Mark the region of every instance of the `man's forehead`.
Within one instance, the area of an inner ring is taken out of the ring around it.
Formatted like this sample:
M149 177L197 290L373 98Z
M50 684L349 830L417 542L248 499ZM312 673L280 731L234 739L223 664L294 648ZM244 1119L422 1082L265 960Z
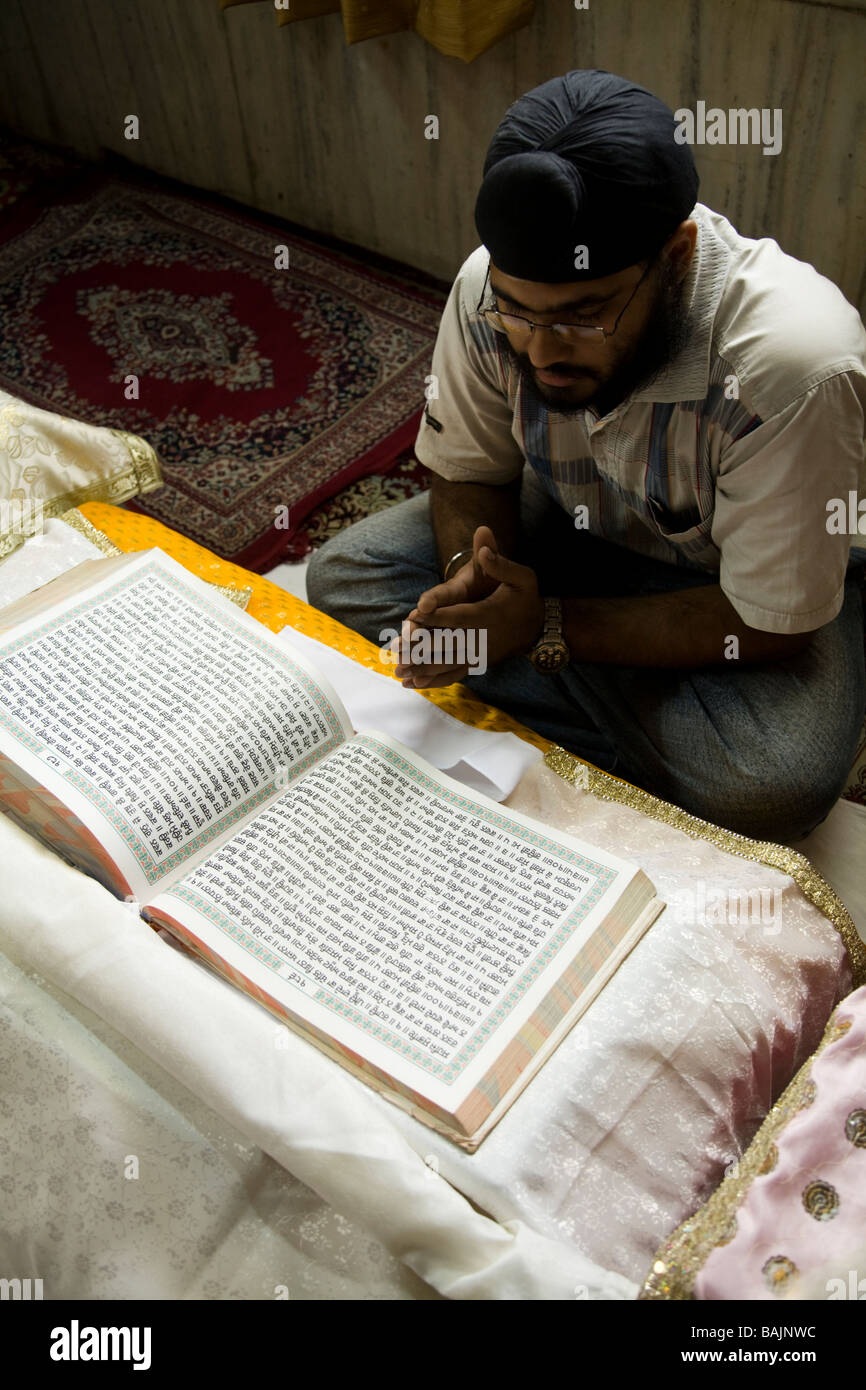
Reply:
M587 279L571 282L552 283L528 280L508 275L497 267L491 259L489 274L491 288L497 296L522 307L540 312L549 312L564 309L576 308L591 302L609 298L621 291L624 286L631 283L635 271L639 272L639 266L627 267L617 273L591 280Z

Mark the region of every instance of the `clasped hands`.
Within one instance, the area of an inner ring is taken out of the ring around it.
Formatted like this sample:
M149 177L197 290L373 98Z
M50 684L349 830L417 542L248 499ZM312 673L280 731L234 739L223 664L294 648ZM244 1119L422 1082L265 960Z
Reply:
M486 635L486 666L494 666L512 656L528 652L539 638L544 622L544 605L534 570L503 557L498 551L495 536L488 526L479 526L474 533L472 557L449 579L424 592L404 622L400 638L391 643L390 649L396 661L395 672L404 687L417 689L441 687L463 680L471 668L468 664L404 664L405 653L411 649L411 635L419 629L482 632Z

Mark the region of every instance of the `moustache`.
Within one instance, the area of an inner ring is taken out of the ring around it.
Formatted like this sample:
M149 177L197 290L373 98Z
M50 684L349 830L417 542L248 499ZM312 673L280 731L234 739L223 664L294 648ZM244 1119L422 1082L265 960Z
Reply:
M586 368L577 369L571 364L551 364L541 369L536 369L525 354L515 354L517 363L521 371L528 375L533 376L537 370L543 371L577 380L590 378L594 380L600 379L597 371Z

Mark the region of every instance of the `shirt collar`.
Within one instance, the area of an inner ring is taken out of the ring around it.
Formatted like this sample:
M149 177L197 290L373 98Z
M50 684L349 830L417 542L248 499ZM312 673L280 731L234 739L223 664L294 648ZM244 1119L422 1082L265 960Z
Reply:
M698 202L690 215L698 227L695 251L686 278L684 294L684 309L694 315L693 329L688 340L673 360L645 387L630 394L622 404L625 409L632 401L662 403L704 399L708 391L714 320L729 272L731 252L712 224L710 211Z

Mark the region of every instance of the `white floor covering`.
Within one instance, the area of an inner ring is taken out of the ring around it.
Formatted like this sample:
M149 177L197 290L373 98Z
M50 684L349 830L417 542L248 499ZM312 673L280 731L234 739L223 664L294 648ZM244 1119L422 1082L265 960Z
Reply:
M304 560L297 563L284 563L277 566L272 570L264 574L265 578L282 588L297 598L306 601L307 597L306 588L306 577L309 561Z

